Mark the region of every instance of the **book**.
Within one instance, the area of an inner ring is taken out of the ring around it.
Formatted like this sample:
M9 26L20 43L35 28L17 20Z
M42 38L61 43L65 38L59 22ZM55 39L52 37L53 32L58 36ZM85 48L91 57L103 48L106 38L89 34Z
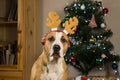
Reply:
M3 47L3 55L2 53L3 60L3 64L6 64L6 49L7 48Z
M9 65L13 64L17 64L17 41L16 41L12 44L13 43L6 44L8 45L4 44L6 45L0 44L0 64L7 64L7 65L11 64Z
M0 64L2 64L2 52L0 50Z
M9 57L9 64L14 64L14 56L15 58L14 54L10 54Z
M17 1L16 0L12 0L11 3L11 7L9 11L8 20L9 21L16 21L17 17Z
M9 64L10 52L9 50L6 50L6 64Z
M5 62L5 56L4 52L5 48L4 47L0 45L0 64L5 64L6 60Z

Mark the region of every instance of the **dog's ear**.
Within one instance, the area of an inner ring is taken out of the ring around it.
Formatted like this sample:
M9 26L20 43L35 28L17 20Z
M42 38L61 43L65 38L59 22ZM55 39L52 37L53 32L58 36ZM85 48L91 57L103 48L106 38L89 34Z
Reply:
M46 35L44 35L41 42L43 46L44 44L45 46L46 39Z

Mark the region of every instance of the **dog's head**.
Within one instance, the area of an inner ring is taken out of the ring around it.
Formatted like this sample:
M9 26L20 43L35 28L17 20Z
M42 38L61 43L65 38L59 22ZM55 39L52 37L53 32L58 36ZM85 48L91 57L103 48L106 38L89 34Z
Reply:
M56 30L58 31L52 31L47 34L44 38L43 40L44 46L45 52L46 50L46 55L48 55L51 61L52 60L55 59L53 60L57 59L56 60L61 57L63 58L65 55L70 43L69 40L68 36L62 31L58 30L60 31Z
M61 23L61 19L60 21L59 17L56 12L52 11L54 12L49 12L49 18L47 18L47 25L49 28L53 28L51 29L52 31L48 33L46 33L48 34L44 37L42 43L43 41L44 47L45 52L46 50L46 55L48 55L51 61L57 61L59 57L60 58L63 58L65 55L69 45L70 44L69 39L67 35L68 34L74 34L75 29L76 31L76 27L78 24L78 19L75 17L71 18L67 21L65 21L64 27L65 29L63 31L59 30L57 30L57 26Z

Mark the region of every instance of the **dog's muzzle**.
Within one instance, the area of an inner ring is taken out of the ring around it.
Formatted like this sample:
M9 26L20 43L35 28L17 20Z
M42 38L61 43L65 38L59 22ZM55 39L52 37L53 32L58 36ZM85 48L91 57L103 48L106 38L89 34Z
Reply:
M59 54L60 49L61 49L59 45L57 44L56 44L53 46L54 54Z

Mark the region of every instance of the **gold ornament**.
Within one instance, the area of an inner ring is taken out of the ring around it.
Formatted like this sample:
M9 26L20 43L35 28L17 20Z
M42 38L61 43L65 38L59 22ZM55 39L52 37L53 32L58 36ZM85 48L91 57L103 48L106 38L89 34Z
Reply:
M96 38L93 37L95 36L91 36L91 39L89 40L91 43L95 43L96 39Z

